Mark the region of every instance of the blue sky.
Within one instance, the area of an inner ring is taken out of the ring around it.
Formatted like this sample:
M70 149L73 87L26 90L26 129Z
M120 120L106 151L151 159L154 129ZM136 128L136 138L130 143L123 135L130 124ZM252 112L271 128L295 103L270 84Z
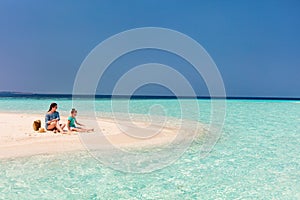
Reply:
M0 91L6 90L42 93L71 93L75 76L80 65L89 52L100 42L113 35L125 30L140 27L155 26L173 29L188 35L200 43L208 52L216 63L223 78L228 96L263 96L300 97L300 2L291 0L285 1L245 1L197 1L156 0L102 1L55 1L35 0L21 1L1 0L0 5ZM179 69L185 64L174 56L154 51L144 51L119 59L98 88L99 93L109 93L114 83L120 75L120 71L126 72L132 65L156 61L168 64ZM206 90L202 79L194 76L193 70L185 67L183 72L191 82L198 95L206 95ZM161 95L166 91L153 87L143 92ZM123 70L115 70L121 66Z

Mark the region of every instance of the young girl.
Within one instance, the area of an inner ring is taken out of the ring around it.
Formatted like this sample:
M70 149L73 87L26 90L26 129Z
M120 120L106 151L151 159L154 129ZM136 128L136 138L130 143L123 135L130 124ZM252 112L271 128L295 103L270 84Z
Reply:
M87 132L94 131L94 129L87 129L80 127L76 127L76 125L83 126L84 126L83 124L79 123L76 119L77 114L77 110L73 108L71 111L71 116L68 117L68 119L67 126L69 131L83 132Z

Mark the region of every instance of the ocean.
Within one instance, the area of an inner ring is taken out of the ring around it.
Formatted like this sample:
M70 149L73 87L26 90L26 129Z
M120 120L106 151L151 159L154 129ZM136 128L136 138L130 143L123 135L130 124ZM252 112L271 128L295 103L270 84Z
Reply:
M199 149L198 143L193 143L180 158L166 167L149 173L129 173L117 171L101 163L86 152L75 152L50 155L38 155L29 157L5 159L0 160L0 199L47 199L300 199L300 101L292 100L236 100L226 100L226 115L221 137L207 157L200 158L198 153ZM32 113L44 115L50 103L54 101L58 103L61 115L67 115L72 106L72 100L68 98L43 98L1 97L0 102L0 112ZM160 105L165 108L167 116L176 118L180 116L177 99L133 99L130 104L130 113L149 114L149 109L154 105ZM206 124L210 123L211 100L207 99L197 99L200 110L199 122ZM96 99L95 104L96 112L104 115L112 112L110 99ZM117 101L125 101L121 99Z

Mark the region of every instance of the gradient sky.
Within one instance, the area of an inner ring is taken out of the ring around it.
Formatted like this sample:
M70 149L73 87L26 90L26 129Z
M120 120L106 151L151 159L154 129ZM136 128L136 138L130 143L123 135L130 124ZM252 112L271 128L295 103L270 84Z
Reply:
M102 41L111 36L125 30L139 27L154 26L173 29L188 35L200 43L209 53L217 65L223 78L228 96L265 96L288 97L300 97L300 1L284 0L254 1L250 0L210 1L142 0L114 1L52 1L38 0L34 1L0 0L0 91L17 91L41 93L71 93L76 72L84 59L93 48ZM98 88L99 93L104 94L110 93L113 83L121 74L135 65L154 61L171 65L180 69L185 63L175 56L155 51L145 51L134 53L116 61L112 68ZM193 71L185 68L183 73L190 80L199 95L206 95L205 87L201 78L194 77ZM165 90L152 87L152 94L163 95ZM115 70L121 66L123 70Z

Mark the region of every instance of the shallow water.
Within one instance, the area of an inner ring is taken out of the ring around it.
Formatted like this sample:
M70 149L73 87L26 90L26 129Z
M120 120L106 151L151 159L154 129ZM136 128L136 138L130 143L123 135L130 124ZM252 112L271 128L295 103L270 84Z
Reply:
M185 152L183 156L174 163L163 169L144 174L135 174L116 171L100 163L85 152L69 153L64 153L57 155L39 155L26 158L0 160L0 199L33 199L37 197L44 199L134 199L281 199L300 199L300 193L300 103L292 101L249 100L227 100L226 117L222 136L212 151L207 157L200 159L198 152L200 147L196 142ZM5 111L44 113L52 99L0 98L0 110ZM146 114L151 106L155 104L163 104L167 109L167 115L177 118L180 113L175 100L133 100L131 112ZM210 105L210 100L198 100L201 111L199 122L209 123ZM97 113L111 112L109 100L97 100L96 105ZM62 114L66 114L72 106L71 100L65 99L57 99Z

